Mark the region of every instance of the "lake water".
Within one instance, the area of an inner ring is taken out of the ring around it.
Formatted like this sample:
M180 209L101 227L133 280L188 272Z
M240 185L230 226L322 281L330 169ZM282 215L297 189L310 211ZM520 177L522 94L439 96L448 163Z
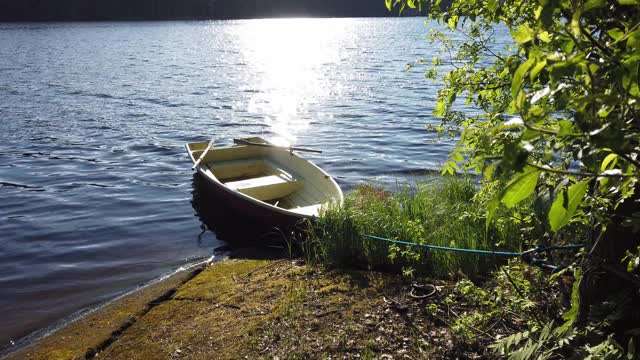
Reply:
M192 170L183 143L218 138L217 144L228 144L233 137L260 135L280 143L299 144L324 151L323 155L303 154L336 177L345 192L357 184L373 181L389 185L410 180L419 172L437 169L445 159L451 144L432 144L435 135L423 129L431 121L438 84L423 79L423 67L405 73L405 65L423 57L429 63L437 50L424 39L429 30L419 18L384 19L294 19L238 21L0 24L0 269L0 347L85 308L93 306L184 265L211 257L214 248L224 243L205 228L192 205Z

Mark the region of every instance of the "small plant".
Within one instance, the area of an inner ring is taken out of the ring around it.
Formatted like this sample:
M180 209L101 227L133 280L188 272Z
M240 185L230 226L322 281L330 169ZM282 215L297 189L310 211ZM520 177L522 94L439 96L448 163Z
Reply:
M438 312L440 310L438 305L434 303L430 303L432 304L427 305L426 309L428 314L432 315L430 316L435 316Z
M450 298L457 297L462 300L473 305L481 305L489 302L486 291L476 286L468 279L461 279L456 285L451 295L449 295Z

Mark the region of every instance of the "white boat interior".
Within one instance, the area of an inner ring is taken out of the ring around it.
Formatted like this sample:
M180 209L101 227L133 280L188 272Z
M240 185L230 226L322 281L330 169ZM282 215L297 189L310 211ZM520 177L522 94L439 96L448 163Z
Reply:
M257 201L273 209L304 217L318 216L321 206L333 202L343 203L343 195L339 187L331 177L318 167L285 148L244 145L209 149L198 163L198 160L208 147L208 143L187 143L188 151L198 170L212 181L237 194L246 200ZM271 144L260 138L251 138L243 140L261 144Z

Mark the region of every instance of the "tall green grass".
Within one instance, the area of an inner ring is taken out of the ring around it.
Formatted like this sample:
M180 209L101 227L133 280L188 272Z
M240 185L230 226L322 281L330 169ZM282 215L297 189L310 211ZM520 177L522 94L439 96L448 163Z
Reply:
M470 275L487 271L506 260L493 256L457 253L398 245L362 237L362 233L386 238L425 244L471 249L499 250L494 246L499 242L501 249L519 250L517 227L503 226L489 228L489 234L485 230L484 206L477 195L477 186L471 179L448 177L440 180L405 188L394 194L372 186L362 186L346 197L344 206L329 208L322 213L313 230L310 251L325 261L339 265L408 269L444 275L461 271Z

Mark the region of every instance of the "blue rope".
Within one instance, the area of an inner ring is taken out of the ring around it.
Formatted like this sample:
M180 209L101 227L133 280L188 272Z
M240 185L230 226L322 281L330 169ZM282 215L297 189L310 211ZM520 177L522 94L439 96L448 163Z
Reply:
M410 246L421 247L429 249L441 250L474 254L492 255L510 257L519 257L526 254L537 251L557 250L568 249L577 249L586 247L582 244L561 246L539 247L523 252L511 252L499 251L479 250L458 248L430 245L389 239L367 234L363 234L362 236L370 239L388 242L396 244L401 244Z

